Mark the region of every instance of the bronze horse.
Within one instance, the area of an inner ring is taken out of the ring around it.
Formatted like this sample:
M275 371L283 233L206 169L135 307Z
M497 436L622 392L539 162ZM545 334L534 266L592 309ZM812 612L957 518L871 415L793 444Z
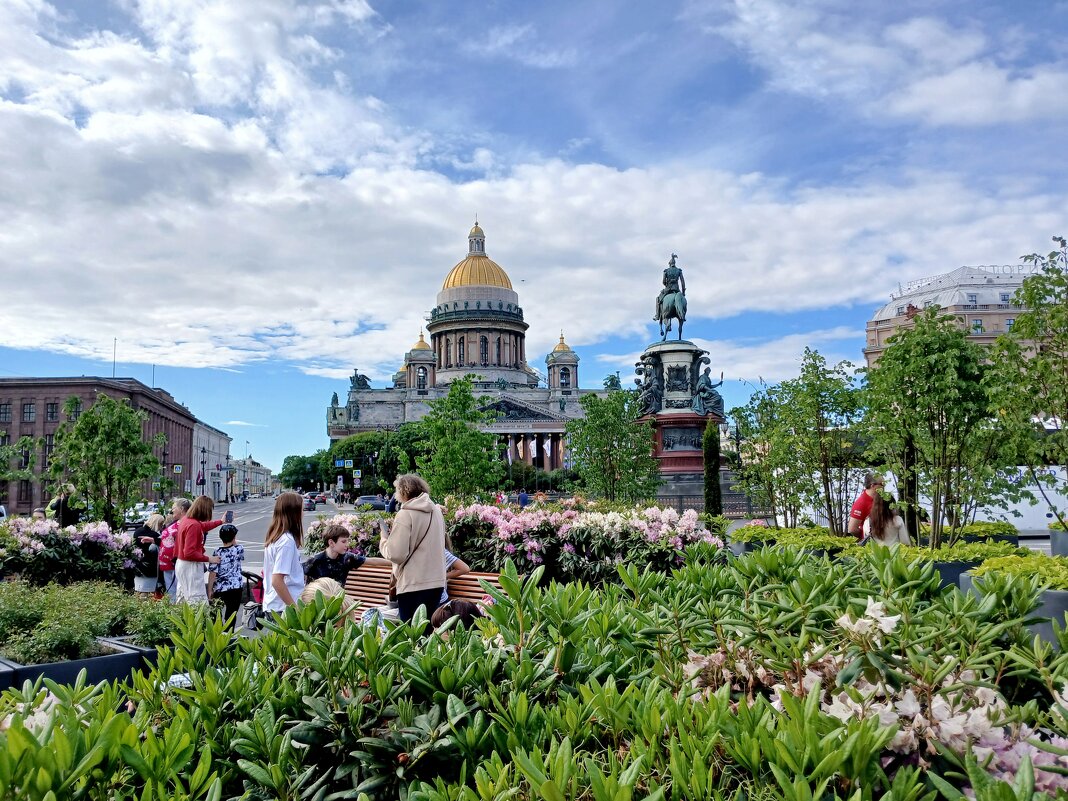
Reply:
M667 334L671 332L671 322L672 318L679 320L678 331L678 340L682 339L683 326L686 318L687 303L686 296L680 291L667 293L660 302L658 319L662 341L666 341Z

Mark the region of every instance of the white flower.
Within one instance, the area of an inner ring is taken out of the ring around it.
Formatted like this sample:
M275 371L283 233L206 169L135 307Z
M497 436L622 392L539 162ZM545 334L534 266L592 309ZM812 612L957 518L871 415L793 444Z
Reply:
M894 630L901 616L899 615L892 616L886 615L884 607L882 603L869 598L867 602L867 607L864 616L870 619L885 633L889 633Z
M812 689L821 685L821 676L810 669L807 670L802 678L801 684L806 693L811 691Z
M846 612L835 622L844 629L855 634L865 634L872 630L873 623L871 620L863 617L854 622Z
M896 701L895 707L898 713L905 717L911 718L919 714L921 710L920 705L912 689L906 689L902 695L900 700Z

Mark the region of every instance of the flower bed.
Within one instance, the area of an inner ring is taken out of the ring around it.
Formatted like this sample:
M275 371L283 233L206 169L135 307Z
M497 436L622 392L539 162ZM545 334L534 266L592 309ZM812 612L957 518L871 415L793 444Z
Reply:
M132 567L137 548L130 532L113 532L106 523L96 522L62 528L53 520L34 520L26 518L13 518L0 523L0 572L18 575L35 584L59 583L64 584L80 581L101 580L122 583L127 569Z
M579 512L572 508L553 506L521 510L511 507L473 504L452 510L449 533L457 552L477 570L500 572L508 560L513 561L522 574L543 566L545 580L572 581L580 580L597 584L616 577L616 564L625 563L665 570L682 564L687 547L699 542L722 546L722 539L712 530L699 528L700 517L694 509L680 514L675 509L653 508Z
M695 559L671 574L620 564L617 582L598 589L576 584L539 586L539 567L524 582L508 564L496 602L475 630L423 638L421 622L393 629L384 639L357 626L333 627L341 600L291 608L256 641L233 637L203 611L187 613L154 672L132 683L132 718L111 689L56 689L57 701L40 692L0 694L0 750L17 748L21 758L8 761L10 786L33 786L39 797L76 786L87 797L148 797L360 797L417 801L470 801L514 798L633 799L955 799L951 789L1018 781L1023 790L982 786L977 797L1046 799L1067 789L1065 746L1067 661L1036 653L1023 625L1033 594L1023 585L996 606L958 593L941 593L931 567L884 550L867 559L827 563L789 549L766 549L724 564ZM167 687L174 673L186 674L192 690Z

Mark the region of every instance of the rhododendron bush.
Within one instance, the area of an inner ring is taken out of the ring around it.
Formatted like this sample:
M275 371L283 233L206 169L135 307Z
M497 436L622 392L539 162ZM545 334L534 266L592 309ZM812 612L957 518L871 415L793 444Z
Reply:
M93 522L61 528L55 520L35 520L27 518L13 518L0 523L0 568L7 574L19 574L24 579L37 584L57 583L61 584L89 580L103 580L121 583L136 554L132 535L128 532L112 531L105 522Z
M685 548L700 541L722 547L722 541L710 531L700 528L698 513L691 509L680 514L676 510L653 507L606 511L579 511L574 508L536 506L521 510L515 507L473 504L450 510L450 536L457 552L476 569L499 572L507 560L512 560L524 574L544 565L545 580L601 582L616 577L616 565L624 562L664 570L683 564Z
M234 637L203 611L184 610L170 649L162 650L155 668L126 687L27 689L0 694L0 798L357 798L420 801L506 801L510 799L685 801L756 798L783 801L1051 800L1068 792L1066 680L1068 675L1068 636L1056 652L1026 634L1040 586L1026 577L991 579L983 598L940 587L934 567L885 550L862 560L833 561L785 549L768 549L727 561L707 548L687 547L683 567L664 573L630 559L615 566L616 582L541 583L544 564L524 575L507 561L483 620L425 637L422 618L386 629L337 626L341 598L288 608L256 640ZM627 513L610 519L570 517L569 537L580 525L621 534L638 525ZM677 536L681 521L638 512L650 544ZM515 542L552 521L509 532Z

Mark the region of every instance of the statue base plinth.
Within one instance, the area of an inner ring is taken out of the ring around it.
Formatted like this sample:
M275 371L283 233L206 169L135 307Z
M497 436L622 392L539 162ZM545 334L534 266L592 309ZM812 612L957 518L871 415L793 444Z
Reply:
M662 475L677 473L704 472L703 441L704 432L708 424L718 426L722 422L722 418L714 414L702 415L681 411L674 413L667 411L641 419L652 423L655 439L654 454L660 464L660 471Z

